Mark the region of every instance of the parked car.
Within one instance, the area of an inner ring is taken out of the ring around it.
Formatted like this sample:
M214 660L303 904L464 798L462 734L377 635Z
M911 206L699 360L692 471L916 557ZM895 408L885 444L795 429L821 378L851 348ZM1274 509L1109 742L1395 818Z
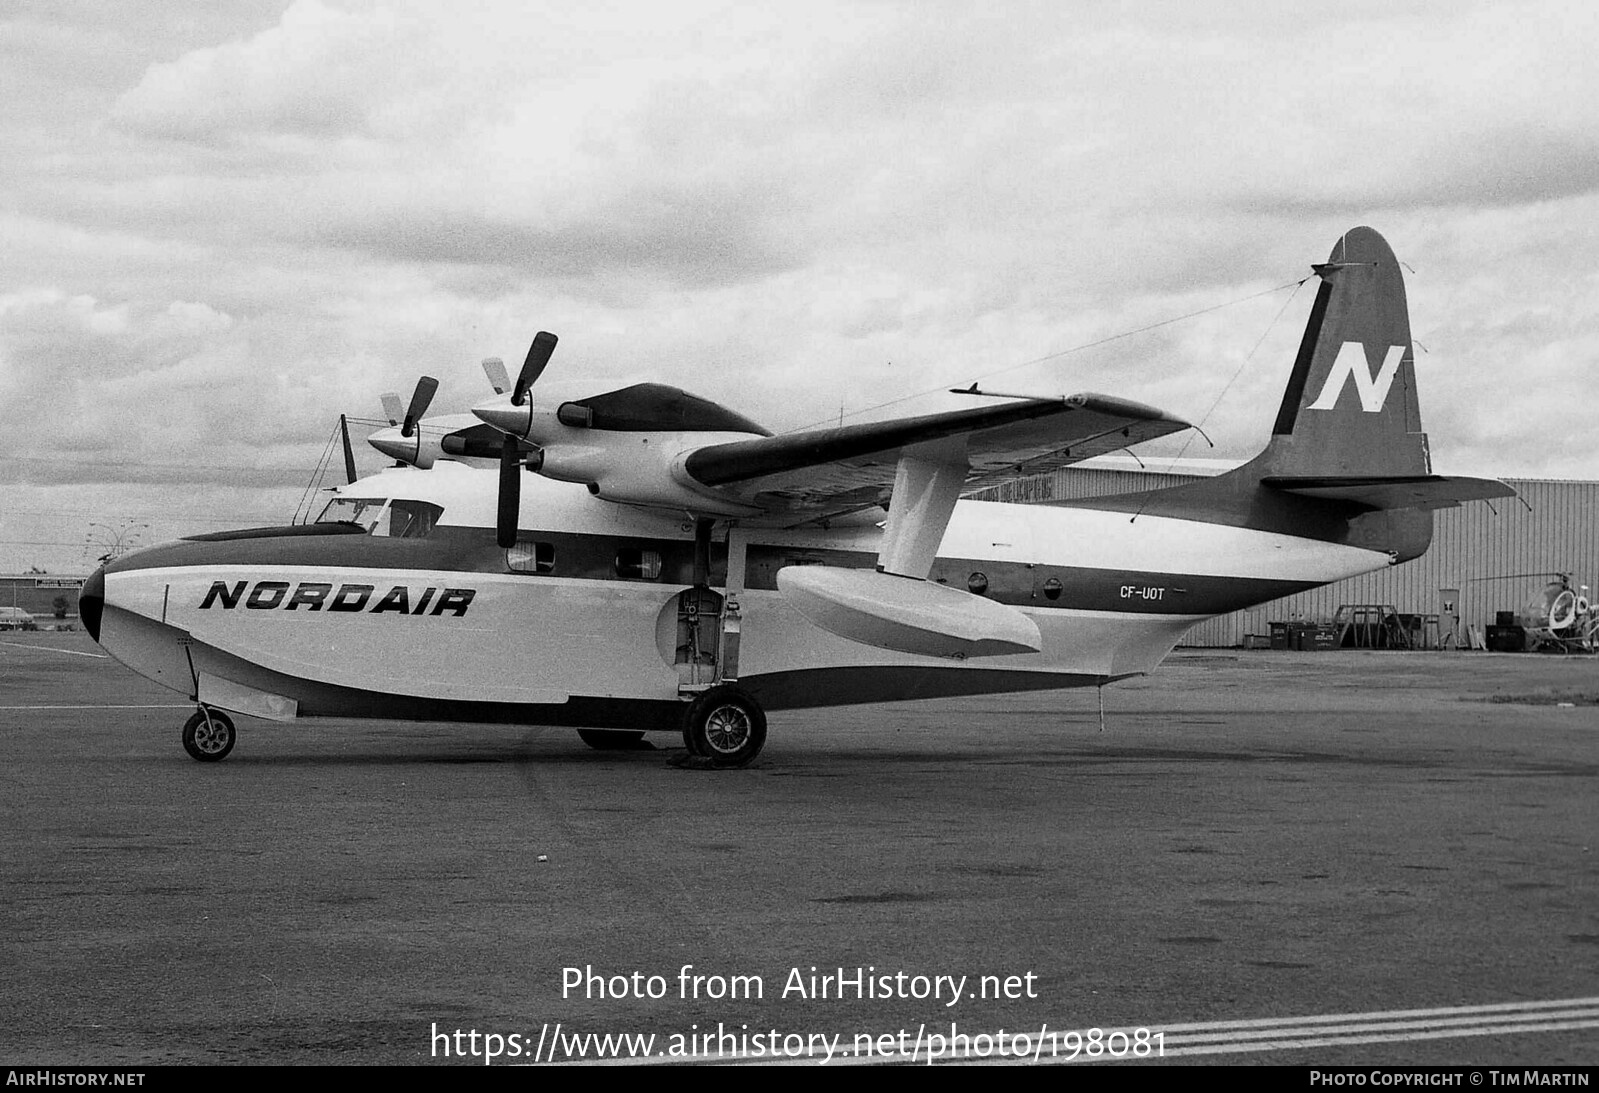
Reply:
M9 607L0 607L0 630L35 630L37 627L33 615L19 608Z

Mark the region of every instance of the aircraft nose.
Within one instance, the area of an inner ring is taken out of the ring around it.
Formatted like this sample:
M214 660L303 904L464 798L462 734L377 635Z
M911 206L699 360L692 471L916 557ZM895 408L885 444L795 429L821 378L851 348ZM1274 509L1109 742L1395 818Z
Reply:
M79 594L79 616L92 639L98 643L104 604L105 586L104 567L94 572L85 583Z
M475 416L497 429L520 438L527 438L531 424L531 407L527 405L520 406L512 405L507 399L474 407L472 411Z

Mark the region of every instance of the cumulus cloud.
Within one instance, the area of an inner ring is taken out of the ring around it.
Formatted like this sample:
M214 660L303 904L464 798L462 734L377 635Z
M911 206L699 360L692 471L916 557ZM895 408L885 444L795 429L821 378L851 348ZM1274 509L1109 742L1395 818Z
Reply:
M410 37L422 28L378 10L357 14L312 0L294 0L275 27L216 46L194 50L173 61L151 65L137 85L120 96L112 111L113 123L140 134L209 143L269 133L323 137L347 135L363 129L375 93L391 87L397 75L395 60L421 53L422 40Z

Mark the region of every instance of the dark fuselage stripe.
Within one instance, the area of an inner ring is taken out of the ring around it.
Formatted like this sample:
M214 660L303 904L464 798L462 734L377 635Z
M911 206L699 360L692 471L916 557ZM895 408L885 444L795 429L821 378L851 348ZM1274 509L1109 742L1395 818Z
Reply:
M935 562L929 579L1010 605L1047 610L1077 610L1207 617L1285 596L1315 586L1313 581L1060 566L980 559L940 558ZM470 584L467 573L511 574L506 552L493 543L491 529L442 527L426 538L407 539L361 536L294 536L166 544L112 564L108 573L171 566L210 566L234 569L242 578L260 572L249 584L283 578L276 567L341 568L376 574L396 570L460 574L455 583ZM545 544L538 573L520 573L531 582L577 579L671 587L693 584L693 545L690 541L542 532L525 535L520 545ZM777 572L786 566L818 564L865 569L874 567L877 555L865 551L753 544L747 550L745 589L775 592ZM625 550L630 571L637 574L640 551L654 552L660 559L659 576L649 579L621 576L620 554ZM713 544L710 575L712 586L726 587L726 544Z

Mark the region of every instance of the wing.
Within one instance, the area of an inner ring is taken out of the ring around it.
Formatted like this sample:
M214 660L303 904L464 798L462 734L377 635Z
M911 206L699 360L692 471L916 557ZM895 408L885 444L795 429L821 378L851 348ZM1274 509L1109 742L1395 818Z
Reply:
M1014 398L973 409L776 436L726 409L673 388L641 384L548 411L506 399L474 408L473 413L496 429L539 446L538 472L559 480L581 482L599 499L712 517L803 524L883 505L888 509L878 567L888 574L925 578L959 494L1008 476L1044 471L1189 427L1186 422L1143 404L1091 393L1059 399ZM513 474L502 482L499 503L502 522L514 521L518 503Z
M698 485L734 495L765 510L800 515L801 523L881 504L887 507L876 570L853 570L824 566L783 568L778 575L779 588L790 603L816 625L850 639L902 651L966 657L1039 650L1042 640L1036 623L1020 611L927 580L960 493L1000 478L1051 469L1189 427L1187 423L1150 407L1106 396L1086 394L1058 400L1021 399L995 406L790 435L711 444L688 453L680 467Z
M906 457L945 467L959 467L958 494L1018 475L1041 473L1191 427L1187 422L1137 402L1096 394L1081 394L1062 399L1033 399L903 419L708 445L689 453L682 467L693 480L771 512L793 514L801 521L818 520L885 503L896 492L896 477Z

